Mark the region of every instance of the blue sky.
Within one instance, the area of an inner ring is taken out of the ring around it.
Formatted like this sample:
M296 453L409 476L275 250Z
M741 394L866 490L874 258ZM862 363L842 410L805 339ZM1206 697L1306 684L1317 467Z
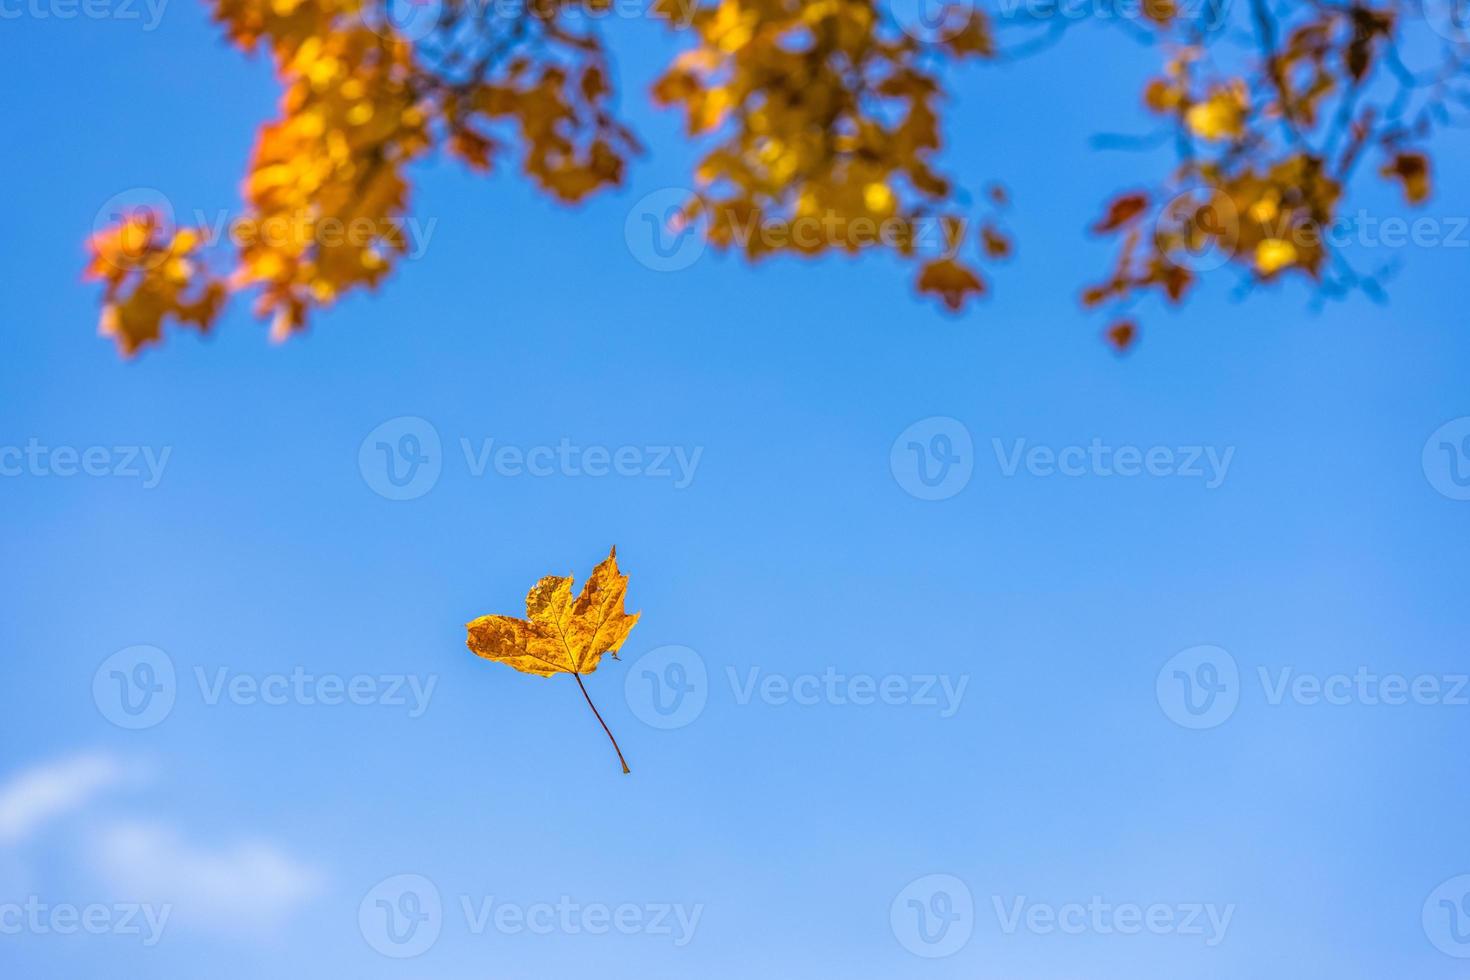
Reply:
M282 347L237 304L208 341L181 334L129 364L95 334L97 291L79 282L83 240L104 202L128 188L157 188L182 213L232 207L256 126L276 99L268 68L225 47L199 5L171 0L154 30L124 19L6 19L8 151L0 161L9 221L0 304L0 435L4 531L5 683L0 693L0 971L24 978L301 976L325 969L364 978L602 977L1458 977L1470 948L1464 763L1467 503L1449 469L1470 426L1469 345L1458 295L1470 249L1407 247L1368 255L1401 265L1382 306L1357 298L1316 312L1295 286L1240 300L1215 280L1180 314L1149 311L1137 352L1117 359L1074 299L1110 256L1083 231L1109 193L1159 172L1161 158L1088 150L1093 133L1142 126L1132 107L1155 54L1086 29L1022 66L957 75L947 161L973 187L998 178L1011 187L1019 251L977 310L950 318L910 295L907 271L881 259L746 264L708 254L673 274L641 266L624 236L630 208L688 173L677 118L651 110L643 91L670 46L654 25L618 25L626 110L651 147L623 190L570 210L540 199L511 173L477 180L444 163L424 168L413 202L433 237L378 295L348 300ZM586 684L634 770L626 776L571 679L525 676L467 653L462 624L481 613L515 613L541 574L586 574L614 543L642 621ZM1470 215L1464 139L1444 143L1434 216ZM377 443L420 453L439 441L412 499L395 500ZM153 717L126 714L117 677L167 688ZM544 462L563 446L579 460L533 476L504 447ZM1369 188L1360 205L1398 214L1393 194ZM98 935L57 920L93 906ZM1133 477L1116 473L1119 449L1137 450ZM592 447L624 463L601 477Z

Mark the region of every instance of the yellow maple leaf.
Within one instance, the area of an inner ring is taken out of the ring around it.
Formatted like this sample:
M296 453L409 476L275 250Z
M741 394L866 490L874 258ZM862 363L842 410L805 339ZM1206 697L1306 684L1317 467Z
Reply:
M507 664L519 671L547 677L570 672L616 749L625 774L630 772L616 741L589 697L580 676L595 671L604 653L615 656L642 613L625 614L624 603L628 575L618 573L615 546L607 558L596 566L577 597L572 598L572 576L545 576L531 589L526 598L527 618L498 615L481 616L467 624L467 647L479 657Z

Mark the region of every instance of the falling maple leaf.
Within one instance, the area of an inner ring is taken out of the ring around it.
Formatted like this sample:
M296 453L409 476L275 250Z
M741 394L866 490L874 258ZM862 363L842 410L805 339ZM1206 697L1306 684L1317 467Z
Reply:
M467 647L479 657L504 663L520 671L546 677L561 673L572 674L597 719L612 742L625 774L630 771L614 737L589 697L581 676L595 671L604 653L616 654L642 613L625 614L624 603L628 576L618 572L615 546L607 558L596 566L577 597L572 598L572 576L545 576L531 589L526 598L527 618L498 615L481 616L467 624Z

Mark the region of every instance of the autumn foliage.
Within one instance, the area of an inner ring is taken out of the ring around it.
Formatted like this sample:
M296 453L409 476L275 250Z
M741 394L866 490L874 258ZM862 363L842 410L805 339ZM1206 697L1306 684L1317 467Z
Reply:
M105 285L102 331L127 355L159 340L166 321L208 332L231 294L248 293L277 340L290 336L345 292L378 285L408 248L402 231L416 161L441 152L482 173L514 165L551 198L571 204L624 181L630 159L643 150L616 113L617 81L594 17L612 0L535 0L509 7L472 0L432 0L433 22L407 32L386 16L383 0L211 0L215 19L235 47L271 58L283 87L277 118L262 127L243 183L243 213L230 229L235 255L206 255L202 229L175 229L145 210L93 236L88 274ZM1114 22L1161 53L1160 71L1141 83L1140 100L1158 127L1139 141L1166 140L1177 149L1178 165L1107 203L1092 230L1117 242L1112 270L1082 293L1083 305L1113 310L1109 339L1123 349L1138 335L1131 308L1147 294L1182 303L1204 273L1229 266L1254 285L1296 275L1328 294L1345 292L1372 279L1350 267L1328 237L1357 173L1394 182L1412 206L1429 198L1433 171L1427 143L1465 98L1467 39L1452 16L1453 0L1305 3L1146 0ZM958 311L987 289L985 264L1010 257L1014 247L1001 221L1009 202L1001 187L964 188L944 166L944 104L955 64L1014 59L1074 23L1040 16L1019 24L1014 2L1000 9L955 5L940 19L913 23L892 5L871 0L710 0L675 18L667 0L653 0L648 16L682 28L683 49L653 86L652 100L680 114L700 155L679 220L697 225L713 246L747 255L887 252L914 263L916 288ZM821 235L780 239L739 233L754 223L820 221ZM919 247L920 230L935 230L936 248Z

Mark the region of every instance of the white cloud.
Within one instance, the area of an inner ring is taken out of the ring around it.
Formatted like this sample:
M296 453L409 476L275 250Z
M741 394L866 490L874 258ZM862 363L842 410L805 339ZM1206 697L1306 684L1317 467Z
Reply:
M48 822L83 808L102 792L123 781L128 771L114 758L101 753L86 753L52 761L22 772L0 786L0 845L20 844Z
M325 878L318 870L287 855L271 843L257 840L240 842L221 849L211 849L186 840L171 828L153 821L107 824L94 840L96 867L122 900L172 905L175 919L222 931L243 932L275 929L322 890Z

